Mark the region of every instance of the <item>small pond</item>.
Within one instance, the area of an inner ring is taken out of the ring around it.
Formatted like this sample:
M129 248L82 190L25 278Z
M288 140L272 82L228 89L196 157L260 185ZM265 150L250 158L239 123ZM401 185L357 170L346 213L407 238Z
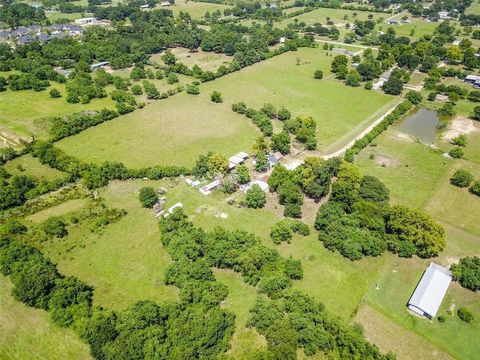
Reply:
M411 135L417 138L424 143L430 144L434 143L436 137L437 131L437 127L440 122L440 118L436 111L423 108L421 108L406 118L398 125L397 129L401 131Z

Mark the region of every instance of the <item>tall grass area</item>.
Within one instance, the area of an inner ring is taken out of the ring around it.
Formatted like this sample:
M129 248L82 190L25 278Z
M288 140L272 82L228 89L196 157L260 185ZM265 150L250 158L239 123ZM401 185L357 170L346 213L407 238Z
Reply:
M41 164L39 160L28 154L14 159L8 162L4 166L5 170L10 174L14 176L17 175L22 175L33 176L39 179L46 180L54 180L63 177L65 174L61 172L46 165Z
M89 347L79 339L72 330L61 328L54 324L50 319L50 315L45 311L31 308L16 300L11 296L12 285L10 280L0 274L0 359L41 359L62 360L67 359L90 360Z

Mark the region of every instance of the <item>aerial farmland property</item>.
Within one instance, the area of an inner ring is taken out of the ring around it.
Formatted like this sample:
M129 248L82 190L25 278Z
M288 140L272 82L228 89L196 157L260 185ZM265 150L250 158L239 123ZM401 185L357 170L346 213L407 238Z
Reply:
M476 359L480 351L480 52L480 5L477 0L420 2L368 1L139 0L15 1L2 3L0 12L0 359L423 359Z

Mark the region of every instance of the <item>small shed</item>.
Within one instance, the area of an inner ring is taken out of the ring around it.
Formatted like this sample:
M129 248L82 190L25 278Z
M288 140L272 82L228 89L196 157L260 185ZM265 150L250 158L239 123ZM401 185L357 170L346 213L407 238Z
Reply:
M183 208L183 204L180 202L177 203L168 209L168 213L172 214L176 208Z
M230 170L234 169L237 165L241 164L249 157L248 153L244 152L240 152L236 154L228 159L228 169Z
M431 319L435 317L452 280L452 273L447 269L434 263L430 263L429 267L427 268L410 299L407 306L412 311L421 316Z
M200 192L205 195L209 195L211 192L222 184L221 180L214 180L214 181L200 188Z
M252 181L245 187L244 191L246 192L254 185L258 185L264 192L268 192L269 191L269 187L268 183L262 180L257 179L257 180Z

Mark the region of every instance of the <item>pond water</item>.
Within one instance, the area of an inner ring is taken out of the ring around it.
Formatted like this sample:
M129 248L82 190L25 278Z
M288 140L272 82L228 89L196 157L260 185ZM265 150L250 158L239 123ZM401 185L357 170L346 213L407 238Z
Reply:
M423 108L421 108L406 118L398 125L397 129L418 138L421 142L430 144L434 142L436 137L437 131L437 127L440 122L440 118L436 111L431 110Z

